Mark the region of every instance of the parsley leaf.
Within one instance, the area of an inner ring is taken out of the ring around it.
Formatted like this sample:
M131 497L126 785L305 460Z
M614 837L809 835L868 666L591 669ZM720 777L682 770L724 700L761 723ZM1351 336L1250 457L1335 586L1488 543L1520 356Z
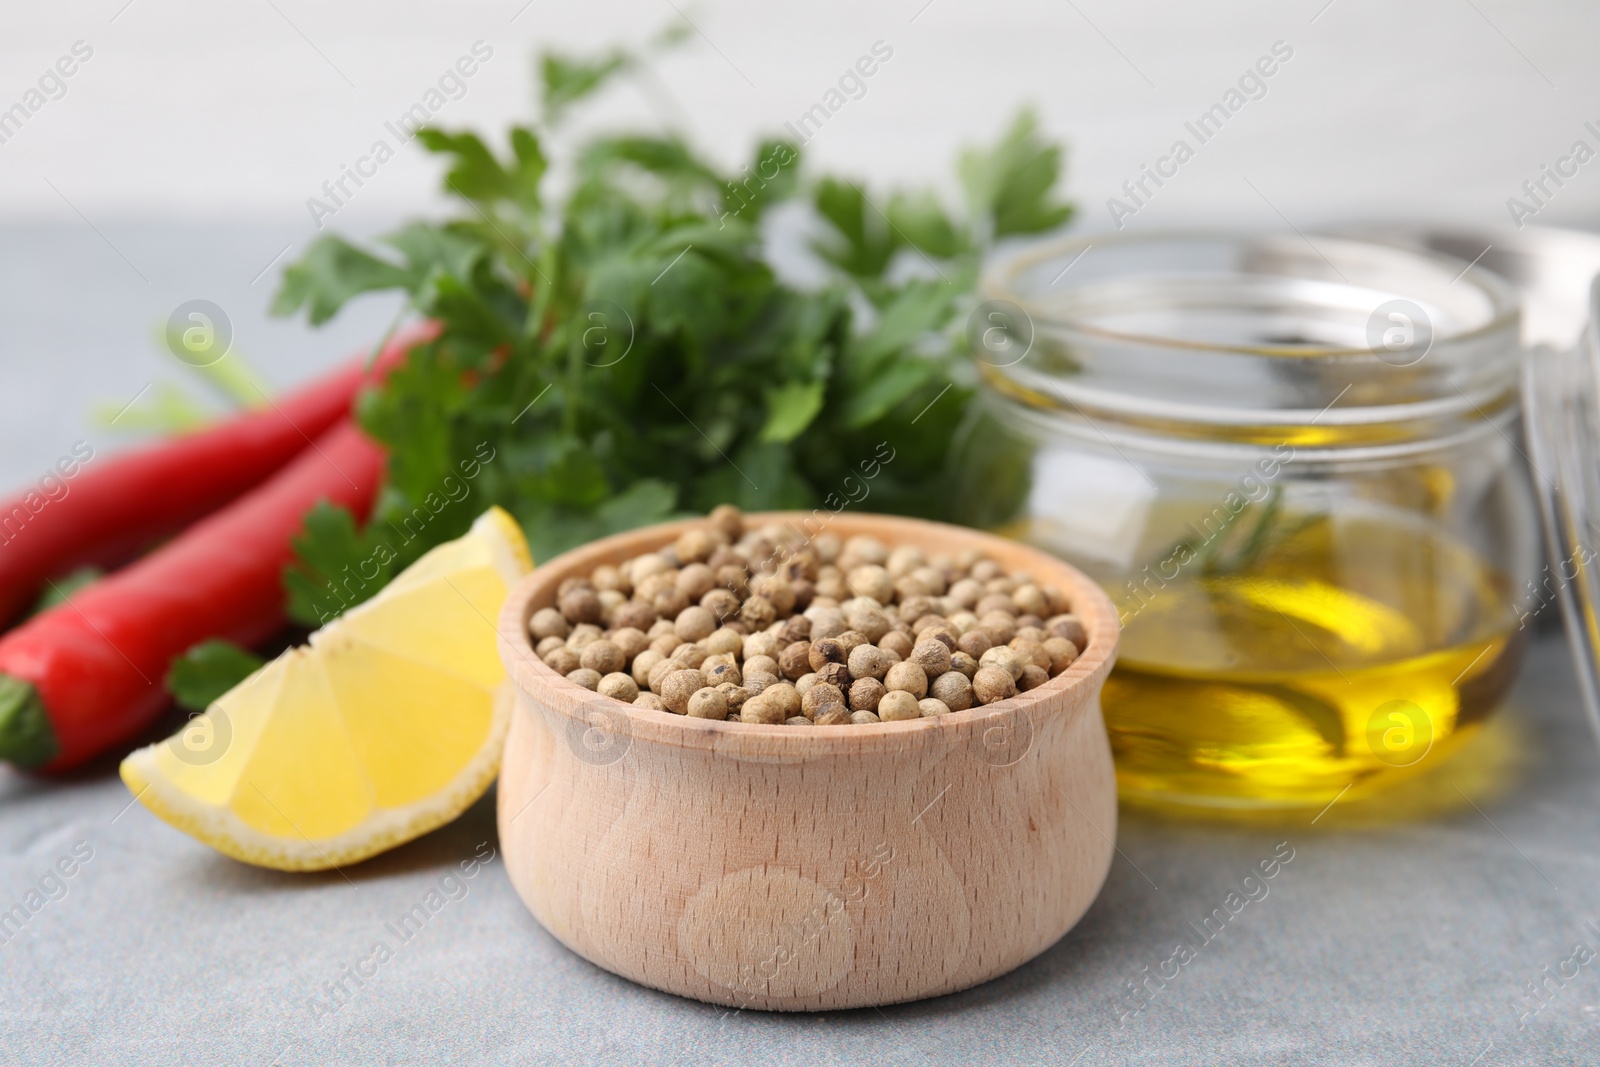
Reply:
M1036 118L1030 110L1021 112L994 148L987 152L972 150L962 154L957 169L975 215L989 219L991 238L1048 231L1068 222L1074 208L1053 198L1061 167L1061 147L1045 143L1038 135Z
M359 421L389 452L388 480L365 530L340 509L321 506L310 515L285 578L294 619L315 626L368 597L428 547L460 535L489 504L503 505L523 524L538 559L604 535L730 502L749 509L822 507L844 494L869 509L942 518L949 495L940 483L950 445L974 390L962 332L983 256L997 237L1050 230L1071 214L1056 198L1061 156L1024 112L994 146L961 156L962 210L952 210L931 190L910 189L879 196L849 178L807 176L799 147L776 138L762 143L737 172L729 172L672 134L617 133L592 138L561 154L557 183L545 150L548 127L619 78L648 75L641 56L615 48L595 57L545 56L540 65L544 127L514 127L499 146L473 133L424 129L416 141L445 162L445 190L464 206L447 222L412 222L380 241L381 253L325 236L287 270L273 309L323 322L360 293L395 288L440 329L359 403ZM784 282L767 262L764 217L786 201L809 207L812 246L832 272L824 285L802 289Z
M165 684L178 706L200 713L266 663L262 658L226 640L214 639L197 644L172 662Z

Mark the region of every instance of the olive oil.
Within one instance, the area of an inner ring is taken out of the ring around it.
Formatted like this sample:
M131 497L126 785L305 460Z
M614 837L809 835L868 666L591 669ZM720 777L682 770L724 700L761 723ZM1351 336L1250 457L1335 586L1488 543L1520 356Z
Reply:
M1194 566L1157 586L1125 587L1119 600L1125 624L1118 662L1102 700L1121 789L1127 799L1212 806L1323 806L1347 788L1352 797L1436 764L1472 734L1503 696L1515 674L1523 643L1508 581L1464 547L1416 522L1373 516L1280 516L1274 519L1275 534L1225 568Z

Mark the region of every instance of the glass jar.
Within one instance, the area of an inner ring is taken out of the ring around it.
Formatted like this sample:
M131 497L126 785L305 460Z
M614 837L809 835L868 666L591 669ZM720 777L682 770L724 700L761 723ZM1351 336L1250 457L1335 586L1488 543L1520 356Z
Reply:
M1096 578L1119 604L1124 628L1118 666L1104 692L1104 710L1125 798L1214 807L1315 806L1371 791L1440 760L1474 733L1513 682L1529 617L1543 602L1525 594L1538 567L1538 519L1517 440L1519 368L1517 301L1499 278L1454 259L1358 241L1288 236L1163 235L1077 239L1029 249L990 272L969 332L984 385L954 448L957 519L1058 553Z

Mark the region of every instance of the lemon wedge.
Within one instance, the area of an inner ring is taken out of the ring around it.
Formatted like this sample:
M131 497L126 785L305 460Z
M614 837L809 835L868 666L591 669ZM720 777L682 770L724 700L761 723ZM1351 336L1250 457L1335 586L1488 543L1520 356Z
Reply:
M350 864L401 844L454 819L484 793L497 774L514 695L497 651L496 619L509 588L533 567L517 523L501 508L490 508L463 537L432 549L372 598L310 636L310 644L289 650L225 694L171 738L131 753L120 766L124 783L152 813L185 833L243 862L283 870L319 870Z

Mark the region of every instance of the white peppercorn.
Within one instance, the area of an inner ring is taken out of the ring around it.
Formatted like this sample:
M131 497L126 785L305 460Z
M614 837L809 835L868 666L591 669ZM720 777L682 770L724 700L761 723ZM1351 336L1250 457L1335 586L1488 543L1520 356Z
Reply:
M602 607L597 592L591 588L577 588L561 597L558 605L561 615L570 623L598 623L602 617Z
M774 608L772 601L765 597L750 597L739 610L739 619L753 629L764 630L778 619L778 608Z
M780 682L766 688L762 694L762 699L774 702L784 713L786 718L802 714L802 697L793 686L786 682Z
M863 710L876 711L879 702L887 690L883 683L876 678L864 677L854 681L849 688L849 705L852 710Z
M667 675L658 691L668 709L677 714L686 714L689 700L697 691L706 687L705 676L698 669L681 669Z
M1029 583L1019 586L1012 594L1012 598L1022 613L1043 616L1049 611L1049 601L1042 589L1037 584Z
M832 637L827 637L812 642L808 654L809 663L813 670L819 671L826 665L832 663L845 663L848 658L848 651L841 642Z
M719 689L707 687L699 690L692 694L687 703L686 710L690 717L705 719L724 720L728 714L728 704L726 696Z
M973 679L973 689L976 702L981 705L986 705L1015 696L1017 692L1014 679L1008 671L1000 667L984 666L979 669Z
M933 679L929 687L929 697L942 701L951 711L963 711L973 706L973 691L970 679L962 671L950 670Z
M886 651L892 652L903 660L911 656L914 643L910 637L898 630L892 630L881 638L877 645Z
M653 649L647 649L635 656L631 669L631 675L641 688L648 686L650 670L666 658L663 654Z
M874 711L868 710L858 710L851 713L850 718L850 722L855 725L865 725L877 723L881 721L879 717Z
M659 618L651 605L634 598L621 605L612 617L613 625L619 628L631 627L647 633Z
M1049 670L1053 677L1070 667L1079 656L1079 650L1073 642L1063 637L1050 637L1043 642L1042 647L1051 660Z
M979 668L978 660L964 652L957 652L952 654L952 670L957 671L971 679Z
M807 615L812 621L811 638L814 642L821 639L832 638L849 628L843 612L834 607L818 607L814 605L807 609Z
M699 597L699 606L711 612L720 623L738 615L742 603L735 593L725 588L714 588Z
M733 629L723 626L698 642L712 654L725 654L736 657L741 653L745 637Z
M640 692L638 684L629 675L618 672L604 674L596 688L599 695L609 697L629 704L638 697Z
M599 590L598 595L602 610L602 618L610 625L614 625L613 620L617 611L628 601L627 597L615 590Z
M584 647L603 637L603 631L596 625L585 623L573 627L567 639L567 646L576 652L580 652Z
M842 663L828 663L816 672L817 682L831 684L843 689L848 688L852 682L852 677L846 664Z
M701 666L702 673L705 677L707 685L714 687L727 683L738 685L742 683L743 677L742 669L735 663L718 663L708 666L709 660Z
M803 615L796 615L781 621L777 634L779 642L786 647L791 644L802 642L809 644L811 637L811 621Z
M716 528L730 541L737 540L744 533L744 519L741 510L732 504L720 504L709 513L710 523Z
M782 723L788 718L781 706L761 695L757 695L745 701L740 710L740 718L742 722L771 725Z
M931 697L923 699L918 702L919 711L922 717L933 717L950 714L952 710L940 700Z
M1087 632L1081 620L1074 615L1068 614L1062 614L1049 619L1045 628L1053 635L1071 640L1081 653L1087 645Z
M636 590L643 579L653 574L675 569L660 553L648 553L635 558L624 565L623 570L633 584Z
M940 616L937 599L927 596L920 595L909 597L902 597L898 604L899 617L910 620L919 620L929 616Z
M641 630L631 627L620 627L611 633L607 639L622 652L626 660L630 661L650 646L650 640Z
M777 674L766 672L753 672L746 669L742 683L744 687L753 693L758 694L775 685L779 684L782 680Z
M841 555L847 554L857 557L860 562L882 565L888 561L889 550L882 542L868 535L857 535L851 537L844 543Z
M529 627L532 636L539 639L554 637L565 639L570 631L570 626L564 615L556 608L543 608L533 614L530 620Z
M929 579L924 569L901 577L894 584L893 590L901 599L937 595L943 592L943 582Z
M724 696L730 718L738 716L743 704L753 695L744 687L730 683L722 683L715 688Z
M872 678L881 680L890 668L889 654L882 649L870 644L861 644L849 652L848 665L851 676L856 679Z
M1006 671L1014 681L1020 678L1026 662L1013 650L1007 646L1001 646L991 649L979 658L980 668L989 667L998 667Z
M846 702L845 695L838 686L825 683L817 683L803 693L801 704L803 713L814 718L825 707L836 705L843 707Z
M592 669L582 667L565 675L568 680L589 690L597 690L602 677L598 672Z
M838 635L835 639L844 650L847 663L849 653L861 644L873 644L864 633L853 629L849 629Z
M698 601L716 587L715 573L707 564L695 561L684 567L676 576L674 588L692 602Z
M869 597L881 604L888 603L894 596L894 581L882 566L868 564L853 568L846 574L846 584L856 597Z
M775 635L762 632L756 632L750 634L743 639L743 659L748 668L751 659L764 656L772 659L774 670L776 666L776 658L782 650Z
M541 660L552 651L557 648L566 648L566 643L564 638L556 636L550 636L539 640L535 648L535 652Z
M979 628L980 623L977 615L969 611L958 611L946 615L949 624L960 634L964 634Z
M675 619L678 614L691 604L689 599L674 588L666 592L660 593L650 600L650 604L661 617Z
M1018 636L1011 641L1008 646L1014 651L1025 666L1030 664L1047 669L1050 661L1048 654L1044 652L1041 643Z
M718 543L707 530L699 527L691 527L679 536L673 547L681 564L703 561L708 558Z
M638 696L631 702L634 706L656 710L666 710L658 695L648 692L640 692Z
M620 648L611 642L602 638L585 646L579 654L580 666L596 671L603 676L620 671L625 664L626 660Z
M716 579L719 586L733 594L736 600L741 602L748 592L748 570L742 565L726 564L715 569Z
M694 642L710 636L718 627L718 622L713 612L706 608L698 606L691 606L683 609L675 616L674 629L677 635L685 642Z
M649 669L647 676L646 683L649 689L658 694L662 693L666 678L671 674L677 671L687 669L682 661L669 657L665 657Z
M983 591L981 583L969 578L963 578L950 585L946 595L962 608L969 610L975 607L982 595Z
M958 650L976 659L981 658L994 644L982 629L974 629L960 635L957 641Z
M818 726L846 725L852 721L852 713L842 704L828 705L825 710L818 713L813 722Z
M994 645L1004 645L1014 638L1016 626L1014 616L998 611L992 611L980 616L980 627Z
M815 584L815 592L817 597L825 597L836 601L848 598L851 594L842 574L835 568L830 568L824 573L820 574Z
M884 721L902 721L922 717L917 697L911 693L900 690L893 690L885 693L880 700L876 710L879 717Z
M921 550L915 546L901 545L889 552L885 564L886 571L893 577L897 578L912 571L926 562L926 558Z
M558 673L565 676L581 668L577 653L564 646L553 650L543 657L545 663Z
M970 576L981 584L1002 576L1004 572L1003 567L996 561L986 558L982 558L972 565L969 570Z
M778 617L786 616L795 609L798 599L798 593L793 583L781 576L775 576L763 580L758 594L773 604Z
M1045 669L1030 663L1024 667L1016 684L1019 692L1026 692L1045 684L1049 681L1049 674Z
M919 641L913 649L909 657L909 661L921 667L928 678L936 678L950 670L951 662L951 650L942 641L929 639Z
M804 674L811 672L810 655L811 647L808 641L796 641L783 648L778 660L780 674L792 680L797 679Z
M889 668L884 679L885 688L891 691L906 691L919 700L927 695L928 678L922 667L914 663L906 662L896 664Z
M892 624L881 608L875 605L858 604L846 610L846 619L852 631L860 632L867 642L875 643L892 628Z

